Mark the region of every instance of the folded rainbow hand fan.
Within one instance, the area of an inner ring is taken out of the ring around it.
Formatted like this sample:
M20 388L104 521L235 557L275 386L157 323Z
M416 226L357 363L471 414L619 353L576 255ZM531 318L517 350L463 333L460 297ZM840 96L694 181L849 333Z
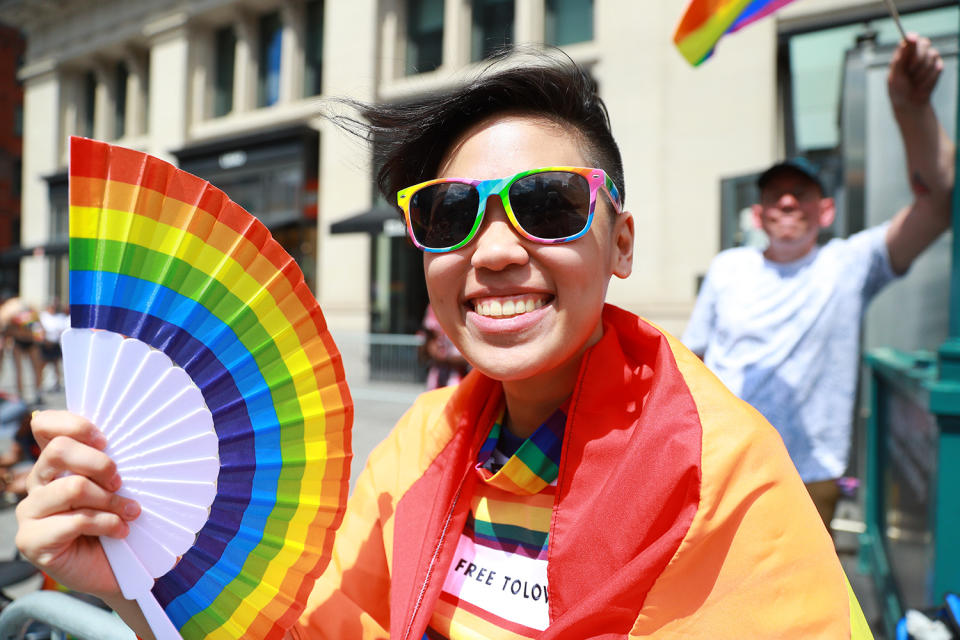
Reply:
M157 638L281 638L300 613L315 579L328 563L335 530L341 521L348 492L352 406L341 362L318 305L296 264L261 223L208 183L149 155L87 139L70 139L70 299L72 328L62 337L68 409L87 417L103 431L124 484L119 492L140 501L143 511L124 540L100 539L125 597L138 600Z

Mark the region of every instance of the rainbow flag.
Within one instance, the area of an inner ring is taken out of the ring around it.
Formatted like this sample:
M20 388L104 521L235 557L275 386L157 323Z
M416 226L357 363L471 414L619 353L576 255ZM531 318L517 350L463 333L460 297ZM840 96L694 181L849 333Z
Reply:
M716 44L724 34L731 33L772 13L794 0L691 0L674 34L674 42L680 52L694 67L710 57Z

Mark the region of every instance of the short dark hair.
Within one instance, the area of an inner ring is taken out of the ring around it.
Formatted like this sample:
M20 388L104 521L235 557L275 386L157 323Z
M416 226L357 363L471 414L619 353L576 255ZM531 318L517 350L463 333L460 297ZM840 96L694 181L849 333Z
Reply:
M607 172L623 198L625 193L622 160L611 130L607 109L598 94L596 82L568 57L524 50L501 52L471 81L446 92L408 103L370 105L346 101L358 109L366 122L362 123L346 118L337 118L339 124L373 142L380 169L377 176L378 188L391 204L395 204L397 190L437 177L440 164L456 142L470 127L493 116L515 114L541 117L564 126L572 126L578 133L585 158L590 164Z

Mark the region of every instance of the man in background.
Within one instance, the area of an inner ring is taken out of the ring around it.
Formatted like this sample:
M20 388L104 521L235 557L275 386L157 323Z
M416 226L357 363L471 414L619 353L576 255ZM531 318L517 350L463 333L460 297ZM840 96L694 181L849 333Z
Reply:
M760 202L753 206L754 222L769 238L767 249L737 248L721 252L710 265L683 340L738 395L758 409L778 430L828 529L839 495L837 480L845 472L849 450L858 363L861 318L868 303L886 284L906 272L915 258L950 226L950 206L954 175L954 145L939 124L929 99L944 64L927 39L910 34L896 50L888 71L888 92L905 149L913 202L898 212L891 221L818 247L818 231L834 222L834 201L826 196L815 167L801 158L779 162L759 177Z

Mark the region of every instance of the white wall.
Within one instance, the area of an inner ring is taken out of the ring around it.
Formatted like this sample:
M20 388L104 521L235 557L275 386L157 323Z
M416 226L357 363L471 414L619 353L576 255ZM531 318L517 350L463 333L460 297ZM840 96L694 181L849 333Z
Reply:
M155 25L151 41L149 70L148 123L149 153L175 164L176 159L172 152L185 146L188 125L190 76L189 69L189 34L185 15L177 14L171 20Z
M369 237L365 234L343 234L332 236L329 232L331 222L362 212L371 205L373 179L369 148L359 140L341 131L328 120L320 119L315 123L320 129L320 156L317 296L329 326L335 330L367 331L369 323ZM346 96L363 101L373 101L376 82L377 52L377 20L376 3L371 1L328 2L326 6L324 52L324 95ZM342 112L337 106L329 105L327 109Z
M22 163L23 179L21 202L21 245L32 246L44 243L50 234L50 219L47 183L44 178L57 172L59 168L60 130L59 97L60 83L57 71L40 72L31 78L24 93L23 118L23 134L24 138ZM47 303L50 295L47 259L40 257L28 257L21 262L21 296L38 308Z
M614 132L624 157L627 207L634 215L636 234L633 276L612 284L608 300L645 316L672 332L681 333L694 300L696 275L703 273L719 246L719 178L757 169L773 161L777 149L775 72L776 34L773 20L760 23L722 40L715 56L694 69L679 55L672 43L672 32L683 10L682 3L662 2L644 8L645 20L624 20L617 7L598 2L597 31L603 56L596 73L611 114Z

